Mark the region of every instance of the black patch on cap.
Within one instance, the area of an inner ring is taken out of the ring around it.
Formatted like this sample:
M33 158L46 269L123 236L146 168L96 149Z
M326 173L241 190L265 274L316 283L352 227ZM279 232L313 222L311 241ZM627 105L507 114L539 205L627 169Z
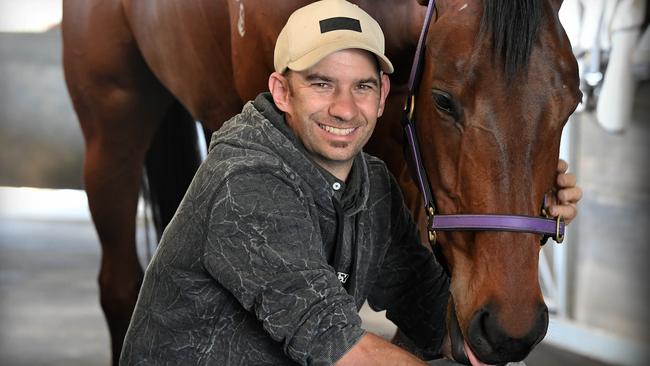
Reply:
M345 17L336 17L332 18L326 19L320 21L320 30L322 34L332 31L339 30L349 30L358 32L362 33L360 22L358 19L356 19Z

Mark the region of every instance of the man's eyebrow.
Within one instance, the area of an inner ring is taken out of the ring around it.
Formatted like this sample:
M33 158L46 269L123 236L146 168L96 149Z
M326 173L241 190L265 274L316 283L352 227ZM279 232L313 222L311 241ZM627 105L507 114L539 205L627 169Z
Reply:
M375 86L377 86L379 83L377 79L377 78L372 77L370 78L358 80L358 84L371 84Z
M304 78L308 81L320 81L331 82L335 81L335 79L331 77L322 74L316 73L311 73L313 74L309 74ZM379 85L377 78L373 77L368 77L370 78L361 79L357 81L357 84L371 84L375 86Z
M334 80L333 78L326 76L322 74L314 73L310 74L309 74L304 78L308 81L321 81L330 82Z

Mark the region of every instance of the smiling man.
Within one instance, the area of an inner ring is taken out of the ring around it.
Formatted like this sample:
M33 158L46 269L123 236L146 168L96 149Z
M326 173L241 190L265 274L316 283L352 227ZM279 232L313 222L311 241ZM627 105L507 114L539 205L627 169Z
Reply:
M381 114L390 85L388 77L377 68L377 62L372 54L365 50L353 49L345 49L331 53L309 69L298 71L288 70L283 73L275 72L270 76L269 85L276 106L285 114L286 122L314 161L320 166L341 180L345 181L352 167L354 159L371 136L378 118Z
M419 358L362 329L358 311L366 300L376 310L387 310L387 316L426 353L438 354L445 332L444 320L448 297L448 279L430 251L419 243L417 228L402 199L400 189L382 161L361 152L382 113L390 85L387 75L394 69L384 54L384 37L378 24L360 8L343 0L322 0L295 11L278 38L275 51L275 72L269 76L269 93L262 93L213 135L208 158L200 167L175 216L167 228L146 274L123 348L121 364L220 365L425 365Z

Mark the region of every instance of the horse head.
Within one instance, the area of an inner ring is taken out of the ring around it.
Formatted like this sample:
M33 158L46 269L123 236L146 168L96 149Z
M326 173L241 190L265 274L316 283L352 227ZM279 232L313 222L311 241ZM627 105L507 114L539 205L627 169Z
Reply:
M562 129L580 100L577 66L569 41L558 19L560 0L487 0L483 1L439 0L425 42L423 67L415 101L416 129L423 160L438 212L446 214L498 214L538 216L545 193L553 191ZM498 231L438 232L437 245L451 274L450 329L458 329L460 338L452 339L453 347L468 350L468 357L492 364L523 360L545 334L548 326L548 313L538 281L538 264L541 235Z

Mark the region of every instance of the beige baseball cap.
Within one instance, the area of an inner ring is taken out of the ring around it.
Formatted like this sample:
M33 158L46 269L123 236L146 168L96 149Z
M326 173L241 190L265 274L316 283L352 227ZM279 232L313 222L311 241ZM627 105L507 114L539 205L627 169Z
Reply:
M297 71L308 69L330 54L340 50L353 48L366 50L376 55L382 71L386 73L392 73L394 69L392 64L384 54L385 50L385 42L383 33L379 25L375 20L359 7L344 0L323 0L312 3L297 10L289 17L276 42L274 56L274 67L277 72L284 72L287 68Z

